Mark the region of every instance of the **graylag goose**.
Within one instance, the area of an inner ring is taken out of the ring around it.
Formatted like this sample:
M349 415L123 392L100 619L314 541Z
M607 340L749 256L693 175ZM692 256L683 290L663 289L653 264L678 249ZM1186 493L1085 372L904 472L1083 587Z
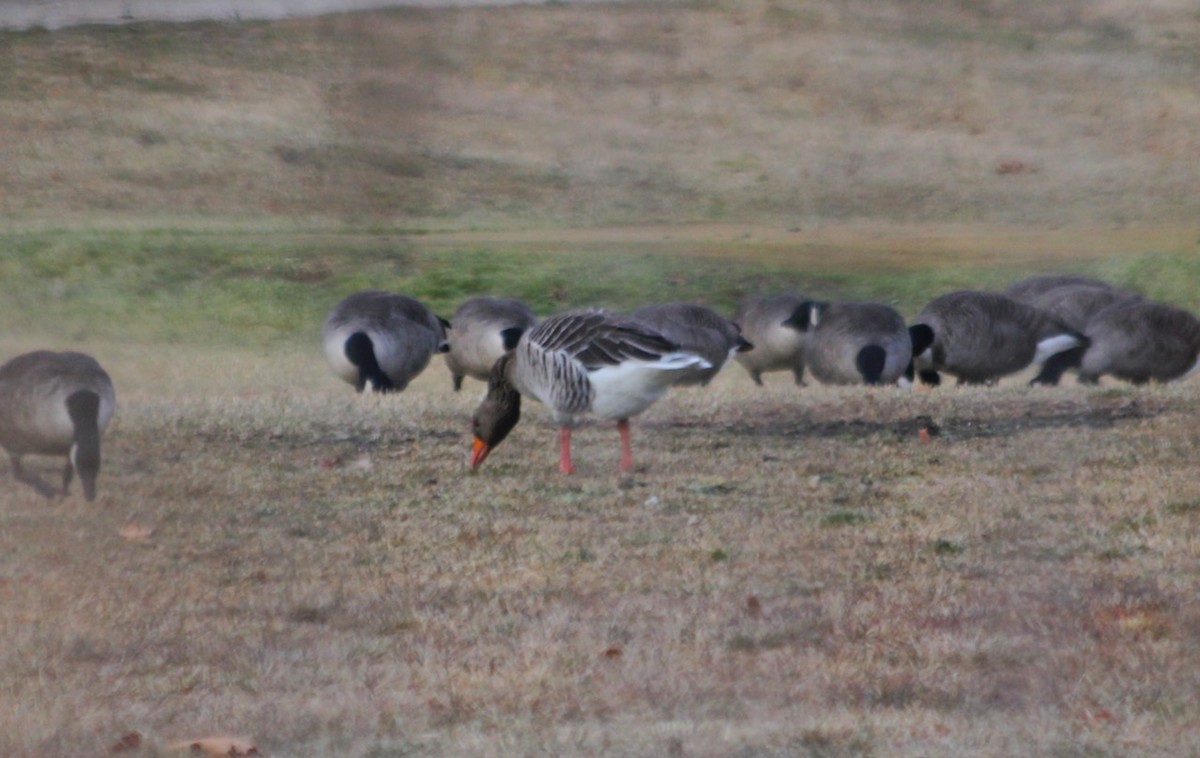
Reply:
M1057 382L1064 370L1071 368L1078 369L1080 382L1095 385L1103 375L1109 375L1138 385L1153 381L1163 383L1188 376L1200 371L1200 319L1187 310L1159 303L1127 297L1094 314L1083 331L1089 343L1086 347L1056 356L1047 362L1036 381L1053 384Z
M446 328L448 324L416 299L401 294L379 291L361 291L347 297L334 306L324 323L322 335L326 356L335 373L359 392L367 388L377 392L400 392L428 365L434 352L447 352Z
M745 368L755 383L762 386L762 373L790 369L797 385L803 385L803 376L805 365L802 333L795 328L784 324L805 301L798 295L791 292L764 297L751 297L742 301L732 319L740 326L744 338L754 345L755 349L735 355L735 360Z
M449 350L444 357L451 373L454 390L459 392L465 375L485 382L491 368L500 357L515 347L522 334L536 324L536 316L529 306L517 300L485 296L478 296L463 302L452 316L450 330L448 334Z
M834 303L809 302L802 305L784 324L802 331L805 336L804 354L807 367L818 381L828 384L894 384L903 376L912 359L912 343L905 320L893 307L878 303Z
M720 370L729 358L752 349L753 345L744 338L738 325L705 306L691 303L666 303L645 306L630 313L633 319L652 328L684 350L702 356L710 365L706 368L695 367L675 373L674 385L707 385Z
M78 474L86 500L91 501L96 498L96 482L101 463L101 436L115 411L115 391L109 376L93 357L79 352L36 351L15 357L0 367L0 444L10 456L13 478L32 487L43 496L66 495L74 474ZM67 456L61 490L56 490L22 465L22 456L29 455Z
M516 347L498 360L489 374L487 394L473 416L474 440L470 466L476 470L513 429L520 417L522 395L530 397L549 407L559 428L560 452L560 472L567 474L575 472L570 450L571 432L579 416L588 413L616 421L621 444L620 471L630 471L633 465L628 419L640 413L666 392L678 372L694 368L708 368L708 361L694 353L683 350L662 335L635 320L602 310L577 310L551 317L523 335Z
M922 311L910 329L914 367L924 383L936 385L940 382L939 370L958 376L959 384L990 384L1007 375L1020 371L1033 364L1040 365L1055 354L1087 345L1084 337L1041 311L997 293L965 290L946 294L934 299Z

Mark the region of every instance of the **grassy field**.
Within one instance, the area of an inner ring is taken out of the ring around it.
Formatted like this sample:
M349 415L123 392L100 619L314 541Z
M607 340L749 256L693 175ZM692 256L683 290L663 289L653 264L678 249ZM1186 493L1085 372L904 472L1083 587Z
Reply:
M134 755L174 755L173 743L211 735L244 735L268 756L535 755L800 756L1182 756L1200 745L1198 385L1027 388L1019 376L990 389L798 388L780 374L759 389L734 365L709 388L675 391L634 422L635 473L618 476L616 430L594 422L576 433L576 477L558 476L555 430L536 406L478 474L468 472L469 419L482 385L455 394L440 358L401 396L360 397L330 374L316 340L324 313L343 295L369 285L415 293L448 317L463 298L482 291L525 298L543 315L569 307L696 299L728 312L743 294L793 287L816 297L883 299L911 318L930 297L956 287L997 288L1036 270L1092 274L1200 310L1200 17L1190 3L746 1L398 11L276 23L164 25L0 34L0 359L38 346L88 350L114 375L120 409L106 436L98 502L44 501L0 472L0 755L50 757L112 754L125 735L142 735ZM922 416L939 431L923 441Z
M5 486L1 512L0 734L8 755L93 755L136 730L150 755L176 740L225 733L247 735L268 755L1186 755L1196 745L1200 615L1194 604L1200 492L1195 482L1196 386L1028 389L1016 381L997 388L922 392L794 387L780 376L760 390L735 365L711 389L675 392L634 424L638 472L618 477L616 431L595 423L577 433L577 477L557 475L554 429L536 408L477 476L467 473L467 418L479 395L477 383L456 396L440 360L400 397L359 397L328 375L316 351L98 344L91 346L114 373L122 410L108 435L98 503L74 497L54 504ZM941 433L922 443L916 418L930 415ZM7 341L5 354L31 345Z

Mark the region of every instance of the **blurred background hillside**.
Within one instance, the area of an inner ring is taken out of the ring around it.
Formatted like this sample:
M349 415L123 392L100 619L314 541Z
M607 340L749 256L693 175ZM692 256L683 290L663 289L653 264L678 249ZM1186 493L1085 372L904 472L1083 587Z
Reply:
M1021 228L1188 228L1200 219L1200 8L1190 0L796 0L701 1L390 10L271 22L152 24L0 33L0 216L10 228L64 224L268 222L445 230L704 223L756 224L784 230L859 223L1003 225Z

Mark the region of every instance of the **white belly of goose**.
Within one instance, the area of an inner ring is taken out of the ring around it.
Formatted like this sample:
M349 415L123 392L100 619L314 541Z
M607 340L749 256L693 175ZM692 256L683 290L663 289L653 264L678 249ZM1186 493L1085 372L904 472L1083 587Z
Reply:
M1200 357L1198 357L1191 367L1186 373L1184 377L1190 377L1200 372Z
M588 377L593 389L592 412L603 418L618 420L632 417L640 413L664 394L672 383L674 372L691 368L704 369L711 368L711 363L699 356L690 353L678 352L668 354L655 361L643 361L629 360L614 366L608 366L589 372Z
M32 421L31 427L37 430L44 447L58 447L65 451L70 447L75 434L74 425L70 417L66 406L65 397L56 396L49 402L43 404L36 409ZM103 430L106 420L101 416L99 426Z
M349 383L354 384L358 379L359 369L349 361L345 353L345 342L356 331L363 331L350 327L341 327L329 332L324 339L324 348L327 359L336 376Z

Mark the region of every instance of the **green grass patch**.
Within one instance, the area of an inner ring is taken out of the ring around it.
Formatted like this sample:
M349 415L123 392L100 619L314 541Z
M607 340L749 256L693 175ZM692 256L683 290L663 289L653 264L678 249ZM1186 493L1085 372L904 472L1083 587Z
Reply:
M1192 516L1200 514L1200 501L1192 500L1182 500L1169 503L1166 507L1166 512L1171 515L1182 516Z
M476 294L498 294L525 300L542 316L570 308L599 306L622 310L650 303L676 300L701 301L727 314L748 294L794 289L819 299L868 299L892 303L910 318L933 296L958 287L998 288L1027 273L1014 267L967 265L918 270L854 266L847 256L825 256L817 264L809 254L763 261L751 246L697 255L664 251L649 243L625 242L543 245L529 251L514 243L439 244L420 234L347 231L338 233L158 230L53 230L0 235L6 254L0 261L0 317L13 331L77 340L106 339L252 346L314 340L326 312L342 297L358 289L381 288L415 295L447 318L464 299ZM1185 254L1142 255L1121 263L1099 262L1087 271L1168 301L1191 307L1200 302L1200 262Z
M868 523L872 520L870 516L858 511L840 510L824 515L821 519L821 525L827 527L832 527L853 526Z
M955 541L942 538L934 540L929 547L935 555L942 556L956 556L962 554L966 549L964 545Z

